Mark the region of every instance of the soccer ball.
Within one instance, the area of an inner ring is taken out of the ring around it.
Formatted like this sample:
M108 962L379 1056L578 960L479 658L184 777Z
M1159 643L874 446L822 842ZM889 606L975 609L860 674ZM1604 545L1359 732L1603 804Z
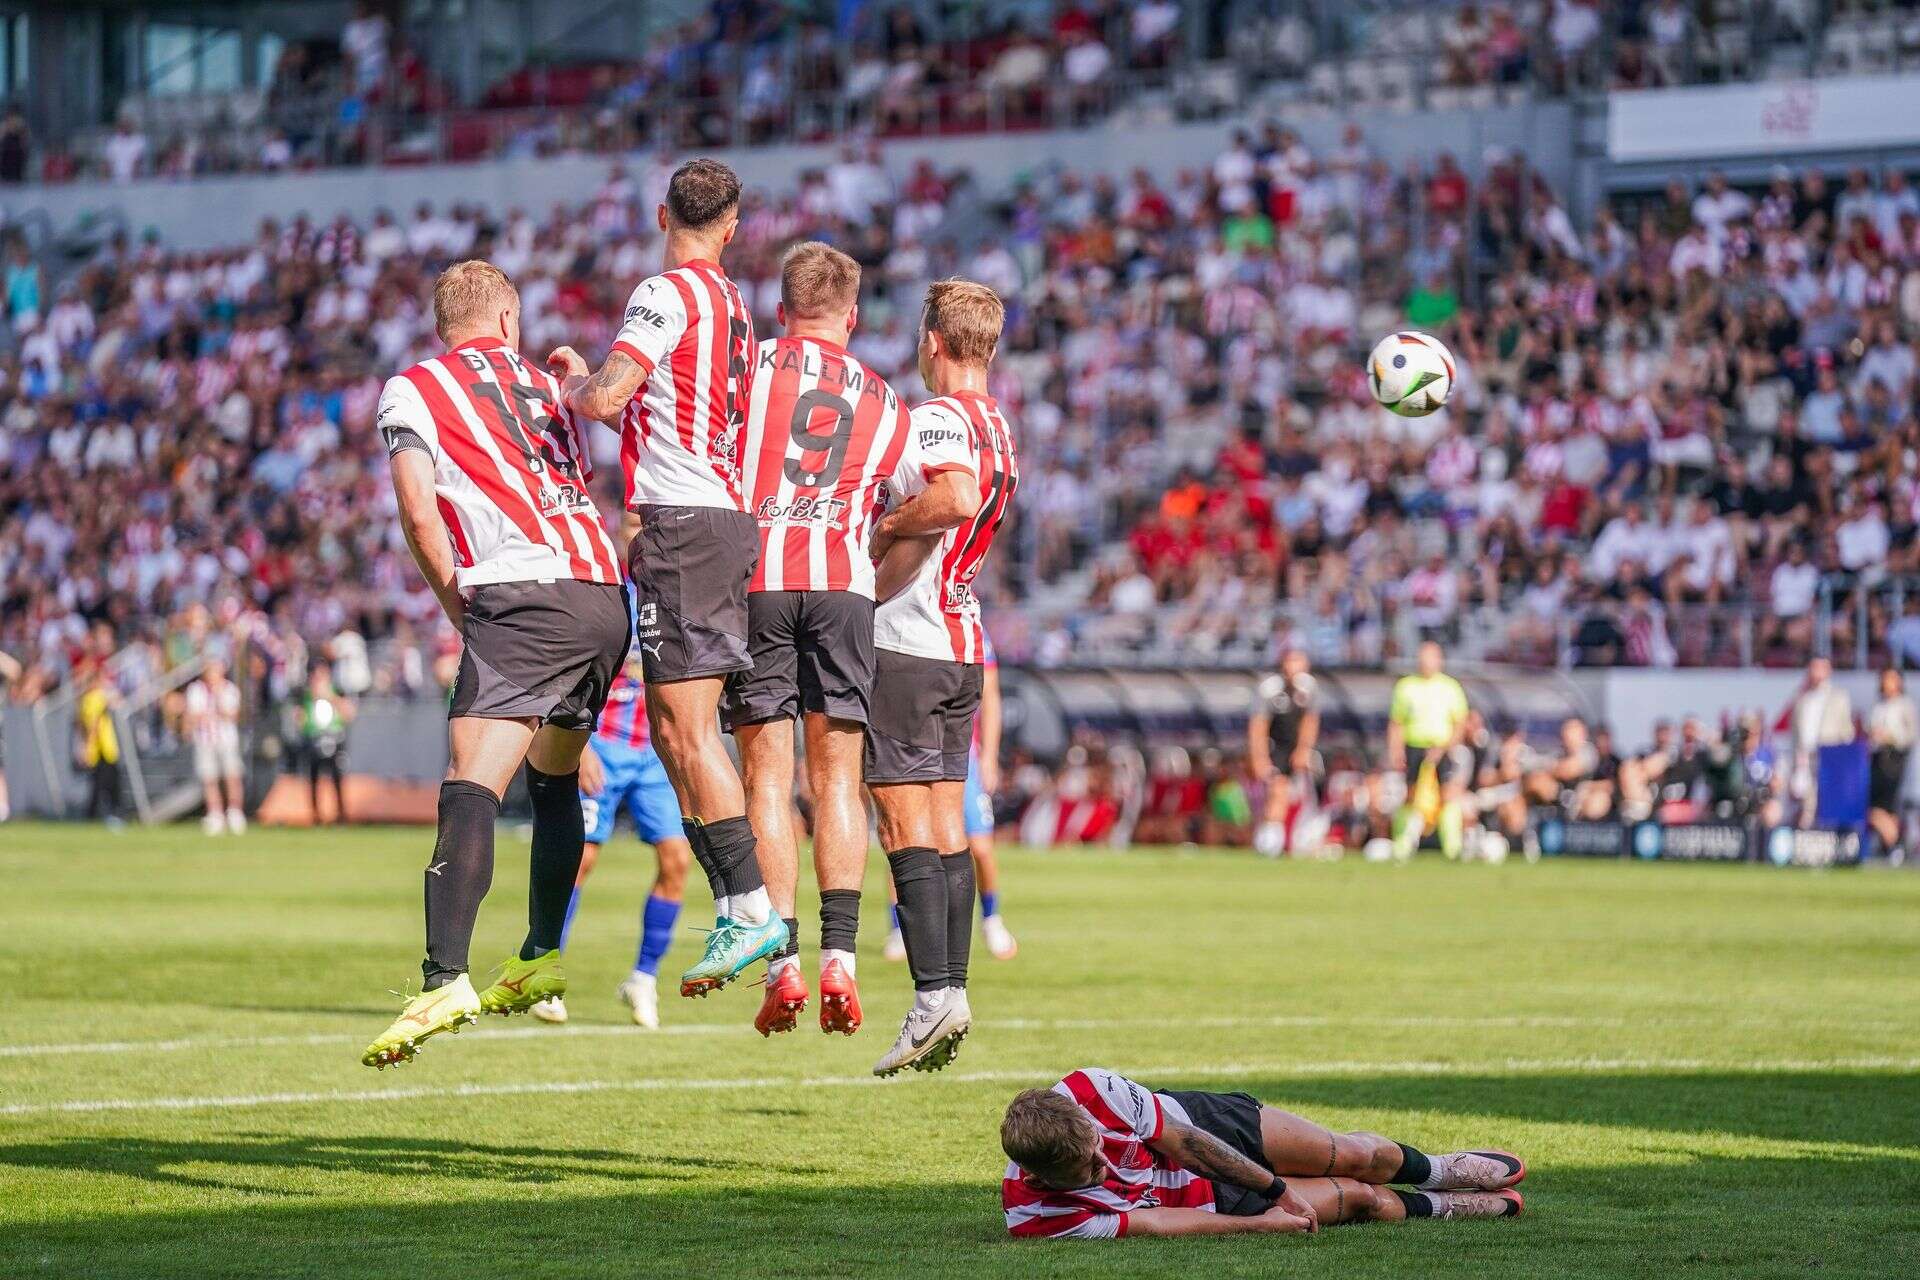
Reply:
M1389 335L1376 345L1368 359L1367 374L1370 393L1384 407L1403 417L1422 417L1442 407L1450 395L1455 379L1454 359L1439 340L1420 332L1404 331Z

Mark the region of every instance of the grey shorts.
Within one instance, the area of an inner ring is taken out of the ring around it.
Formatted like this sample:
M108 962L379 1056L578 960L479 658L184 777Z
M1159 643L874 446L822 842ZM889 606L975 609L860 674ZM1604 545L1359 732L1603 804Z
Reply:
M449 704L449 718L535 719L566 729L592 729L601 710L614 677L624 662L631 636L626 588L607 584L563 580L488 584L472 590L462 626L463 653Z
M804 712L821 713L836 719L867 724L875 672L873 633L874 601L857 593L846 591L764 591L751 593L748 602L751 669L731 677L722 704L722 717L729 728L781 719L795 720Z
M646 681L653 684L724 675L750 669L748 587L759 557L760 539L757 522L747 513L722 508L644 505L636 509L642 523L629 548L629 569L638 609L636 634Z
M967 778L975 717L980 702L984 667L882 650L878 650L865 755L865 779L871 784L951 781L962 782Z

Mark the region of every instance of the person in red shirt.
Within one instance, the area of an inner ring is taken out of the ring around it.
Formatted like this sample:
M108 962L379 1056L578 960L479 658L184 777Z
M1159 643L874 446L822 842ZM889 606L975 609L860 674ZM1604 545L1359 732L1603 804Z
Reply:
M1335 1132L1239 1092L1153 1091L1108 1069L1081 1068L1048 1089L1028 1089L1011 1100L1003 1119L1000 1138L1009 1160L1001 1186L1008 1232L1017 1238L1104 1238L1270 1232L1315 1232L1320 1225L1430 1217L1450 1219L1515 1216L1524 1206L1516 1186L1528 1172L1519 1157L1497 1149L1430 1155L1377 1134Z

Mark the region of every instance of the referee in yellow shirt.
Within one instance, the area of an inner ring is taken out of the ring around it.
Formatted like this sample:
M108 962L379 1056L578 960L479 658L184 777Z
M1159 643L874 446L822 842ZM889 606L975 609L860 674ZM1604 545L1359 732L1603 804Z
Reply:
M1456 778L1457 764L1451 753L1462 740L1469 709L1465 691L1458 681L1443 671L1444 654L1437 642L1425 641L1418 648L1416 673L1402 677L1395 685L1390 704L1387 742L1390 767L1401 771L1406 778L1406 796L1393 821L1394 856L1403 860L1411 857L1432 821L1436 824L1442 851L1449 859L1459 857L1464 837L1464 813L1461 803L1465 780ZM1430 788L1438 792L1437 816L1428 812L1429 805L1416 803L1426 771L1432 770Z

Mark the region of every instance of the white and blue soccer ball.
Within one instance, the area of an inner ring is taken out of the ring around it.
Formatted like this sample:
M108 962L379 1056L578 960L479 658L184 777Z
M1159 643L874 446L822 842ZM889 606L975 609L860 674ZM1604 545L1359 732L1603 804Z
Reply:
M1403 417L1418 418L1434 412L1446 403L1455 382L1455 364L1452 355L1439 340L1423 332L1401 331L1389 335L1378 343L1368 358L1367 376L1370 392L1382 406Z

